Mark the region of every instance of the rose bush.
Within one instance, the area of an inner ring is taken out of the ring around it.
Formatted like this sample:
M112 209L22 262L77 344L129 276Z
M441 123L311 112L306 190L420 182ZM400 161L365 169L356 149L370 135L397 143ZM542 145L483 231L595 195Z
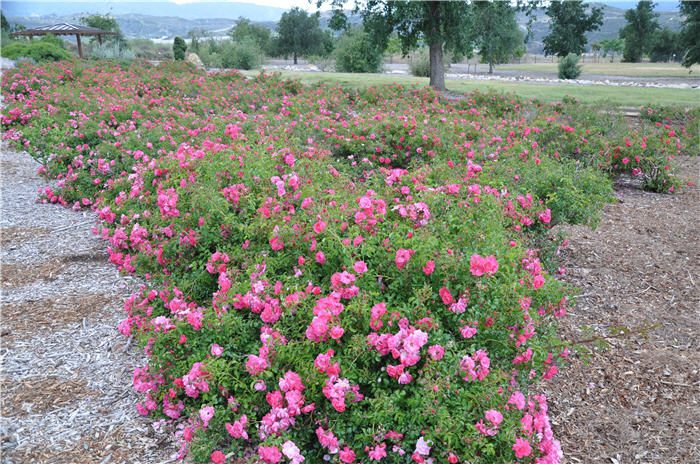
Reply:
M233 72L209 74L170 62L156 68L137 63L125 70L106 63L83 64L73 61L45 67L27 66L3 74L4 136L44 161L43 172L59 184L42 192L43 200L96 211L101 223L94 231L107 241L110 259L120 270L142 276L147 284L125 303L126 317L119 330L142 341L149 361L134 372L133 386L145 396L139 412L177 425L180 458L189 453L198 462L285 462L559 462L561 452L548 420L546 398L537 391L537 383L556 374L568 352L555 338L556 319L567 312L567 289L547 272L534 245L556 223L594 223L601 204L611 197L609 174L632 168L650 176L652 187L670 191L679 184L666 168L650 173L649 166L665 165L681 147L684 128L613 133L573 100L549 106L508 95L472 94L452 103L430 90L394 85L357 91L322 85L308 87L270 75L248 80Z

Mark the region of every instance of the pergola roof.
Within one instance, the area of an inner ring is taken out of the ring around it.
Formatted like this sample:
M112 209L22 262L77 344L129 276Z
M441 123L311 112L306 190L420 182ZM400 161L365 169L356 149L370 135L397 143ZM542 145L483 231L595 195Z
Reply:
M54 35L75 35L77 41L79 56L83 59L83 54L82 45L80 37L84 35L87 36L97 36L99 43L102 44L102 36L107 35L116 35L116 32L102 30L98 28L80 25L75 25L66 23L54 24L56 25L41 26L36 28L23 30L10 33L10 37L23 36L27 36L31 38L34 36L39 36L51 34Z
M83 35L95 35L99 36L104 35L112 35L116 34L115 32L102 30L98 28L80 25L76 25L64 23L54 25L42 26L35 28L10 33L10 36L37 36L49 34L58 35L74 35L78 34Z

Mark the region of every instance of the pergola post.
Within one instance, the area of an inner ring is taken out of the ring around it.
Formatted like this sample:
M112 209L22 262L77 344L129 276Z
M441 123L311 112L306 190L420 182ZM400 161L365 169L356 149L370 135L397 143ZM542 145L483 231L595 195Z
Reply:
M79 55L80 58L83 59L83 53L81 39L80 34L76 34L77 43Z
M102 34L98 34L97 36L100 47L103 43L102 38Z

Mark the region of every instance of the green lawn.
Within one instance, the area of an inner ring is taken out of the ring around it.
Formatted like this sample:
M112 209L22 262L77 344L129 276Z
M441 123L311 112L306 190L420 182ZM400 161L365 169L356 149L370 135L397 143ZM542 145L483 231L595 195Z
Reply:
M560 101L566 94L589 104L600 106L614 106L641 107L649 104L669 106L679 106L696 107L700 106L700 91L696 90L623 87L596 85L583 86L579 85L554 85L493 81L446 80L446 86L451 91L462 93L470 92L477 89L483 91L514 92L525 98L537 98L543 101ZM330 73L318 73L281 71L280 73L287 78L300 79L302 83L309 84L321 81L331 84L338 83L343 86L356 87L378 86L391 83L428 85L428 79L408 76L397 76L374 74ZM259 71L246 71L246 75L257 75Z
M610 63L608 59L602 57L600 63L585 62L581 63L583 75L588 74L609 75L631 77L657 77L696 78L700 77L700 65L694 65L690 69L682 67L679 63L619 63L621 62ZM519 64L508 64L498 65L496 69L503 70L548 72L557 73L557 63L550 62Z

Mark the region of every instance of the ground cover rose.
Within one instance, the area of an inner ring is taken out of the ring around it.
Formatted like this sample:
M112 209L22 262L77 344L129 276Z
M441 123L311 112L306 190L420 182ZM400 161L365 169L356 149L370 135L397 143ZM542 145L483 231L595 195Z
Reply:
M438 462L490 462L492 449L505 460L557 462L561 452L548 420L546 398L537 394L537 382L555 374L566 352L553 340L556 318L567 312L566 290L546 270L534 245L557 222L589 222L611 191L607 174L635 169L662 190L678 185L666 167L688 133L681 128L610 135L588 122L591 114L570 100L551 105L524 102L515 96L475 93L451 103L430 90L396 85L352 91L325 85L309 87L263 74L249 81L232 72L208 74L170 63L158 68L139 63L126 70L107 63L95 64L75 61L42 67L29 65L3 74L4 138L44 158L43 173L58 180L58 187L45 189L41 200L94 210L101 223L94 231L109 243L110 261L124 271L144 276L146 286L126 301L120 331L143 341L148 360L134 372L134 387L144 395L138 411L159 420L178 420L181 457L188 453L198 462L219 462L230 453L252 462L321 462L326 457L344 462L404 463L407 458ZM455 413L465 417L458 427L446 428Z

